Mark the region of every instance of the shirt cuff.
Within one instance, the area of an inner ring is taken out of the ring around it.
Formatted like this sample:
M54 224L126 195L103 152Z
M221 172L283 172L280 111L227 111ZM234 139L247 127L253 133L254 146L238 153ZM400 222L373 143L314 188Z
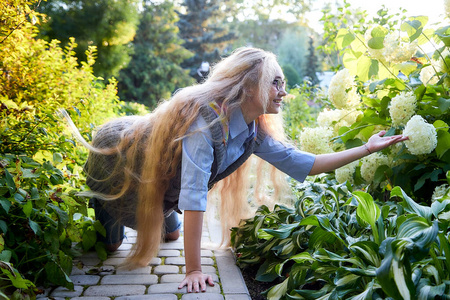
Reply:
M207 197L207 195L208 191L204 191L187 189L181 189L180 193L179 198L178 208L181 210L204 211L206 211Z

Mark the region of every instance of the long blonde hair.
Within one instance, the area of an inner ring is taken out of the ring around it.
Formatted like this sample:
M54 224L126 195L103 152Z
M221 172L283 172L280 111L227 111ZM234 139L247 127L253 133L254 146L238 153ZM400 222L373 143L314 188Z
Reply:
M182 140L186 135L190 126L197 119L201 107L207 106L213 101L219 103L223 109L218 119L226 118L252 94L256 92L264 108L268 105L269 93L278 65L274 54L255 48L244 47L236 50L213 67L209 76L203 83L184 88L176 92L170 100L161 102L151 114L138 120L131 126L123 131L117 146L107 149L90 147L90 151L108 155L117 154L120 162L116 165L124 167L115 167L111 179L120 174L123 179L119 187L111 195L97 195L101 198L111 200L117 199L126 194L132 188L137 188L138 205L136 210L137 232L137 241L125 264L132 268L146 265L157 253L161 241L164 219L163 208L164 196L169 186L169 182L175 175L181 161L182 149ZM229 228L237 225L244 212L247 201L246 192L249 167L247 163L216 185L221 192L222 220L223 231L226 235ZM275 115L261 115L259 119L259 128L276 139L283 140L284 136L280 117ZM280 187L283 183L280 176L273 177L275 187ZM139 166L140 174L136 174L138 157L143 158L143 163Z

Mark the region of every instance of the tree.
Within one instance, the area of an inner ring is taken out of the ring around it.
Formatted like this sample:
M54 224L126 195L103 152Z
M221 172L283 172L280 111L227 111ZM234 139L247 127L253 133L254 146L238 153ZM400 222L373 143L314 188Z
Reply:
M119 70L128 64L130 57L130 49L127 44L134 38L139 15L137 5L139 0L98 0L94 1L86 0L49 0L41 4L40 11L48 15L48 22L40 29L40 35L48 41L55 39L59 39L65 46L69 41L69 37L74 37L79 46L76 50L76 55L80 61L85 59L85 52L89 46L96 46L98 55L94 69L95 75L107 78L118 75Z
M188 85L192 83L192 79L188 74L189 71L183 70L180 65L183 61L193 55L181 45L183 41L178 36L178 27L175 25L178 19L177 15L174 10L172 3L166 1L160 4L145 5L140 24L135 38L133 42L134 49L134 53L128 67L120 71L119 82L119 96L126 101L134 101L145 104L149 107L155 106L160 99L169 98L171 94L175 89Z
M305 77L304 76L304 67L306 63L307 43L307 39L310 29L303 26L299 26L297 23L297 26L291 25L283 34L280 40L277 44L276 52L278 56L278 60L282 66L291 65L301 78ZM291 86L297 83L299 84L302 82L290 82Z
M219 25L224 18L225 11L221 8L226 6L226 2L215 0L187 0L182 4L185 8L185 12L177 11L180 19L177 24L180 30L180 36L185 42L184 47L194 53L194 56L186 60L182 63L182 67L190 70L190 75L200 82L207 71L208 64L203 64L204 69L204 73L200 73L199 67L202 66L202 62L206 62L210 64L220 59L221 52L228 50L227 47L236 37L234 33L230 32L226 28Z
M306 58L306 62L304 70L304 75L308 77L312 85L314 85L318 83L318 79L316 74L317 72L317 64L318 60L316 55L315 54L314 38L310 35L309 42L308 54Z

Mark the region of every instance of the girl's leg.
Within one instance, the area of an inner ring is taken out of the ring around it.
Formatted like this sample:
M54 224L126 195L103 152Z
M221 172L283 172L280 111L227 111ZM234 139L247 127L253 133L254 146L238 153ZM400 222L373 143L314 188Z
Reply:
M95 214L97 221L98 219L105 229L106 233L105 237L98 233L97 235L97 239L105 244L106 250L112 252L116 251L122 243L124 236L124 226L121 224L106 211L103 207L101 202L97 199L93 199Z
M169 216L165 217L165 240L170 241L176 240L178 239L180 234L181 223L179 220L178 215L179 214L174 211Z

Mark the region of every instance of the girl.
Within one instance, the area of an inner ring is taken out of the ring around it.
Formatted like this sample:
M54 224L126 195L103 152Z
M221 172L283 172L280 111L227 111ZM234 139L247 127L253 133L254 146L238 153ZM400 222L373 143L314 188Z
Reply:
M123 225L138 229L137 243L126 263L131 267L146 265L157 252L163 233L167 239L178 239L180 223L177 216L183 210L184 218L184 238L186 265L186 275L179 288L187 286L188 292L206 291L206 284L214 285L212 277L202 273L200 259L203 213L206 208L208 190L219 181L227 187L222 190L221 202L233 209L222 209L222 222L227 230L233 224L228 220L239 220L246 187L242 182L248 177L244 163L252 153L298 181L302 181L308 176L330 171L406 139L401 136L383 137L384 132L374 135L362 146L332 154L314 155L299 151L284 141L279 116L283 98L286 94L284 76L275 56L271 53L256 48L240 48L214 66L209 76L204 83L188 87L176 92L170 100L162 103L149 115L142 117L124 117L105 124L96 134L92 146L86 145L91 151L86 167L88 176L87 183L91 188L97 216L107 230L106 242L110 251L117 249L123 238Z

